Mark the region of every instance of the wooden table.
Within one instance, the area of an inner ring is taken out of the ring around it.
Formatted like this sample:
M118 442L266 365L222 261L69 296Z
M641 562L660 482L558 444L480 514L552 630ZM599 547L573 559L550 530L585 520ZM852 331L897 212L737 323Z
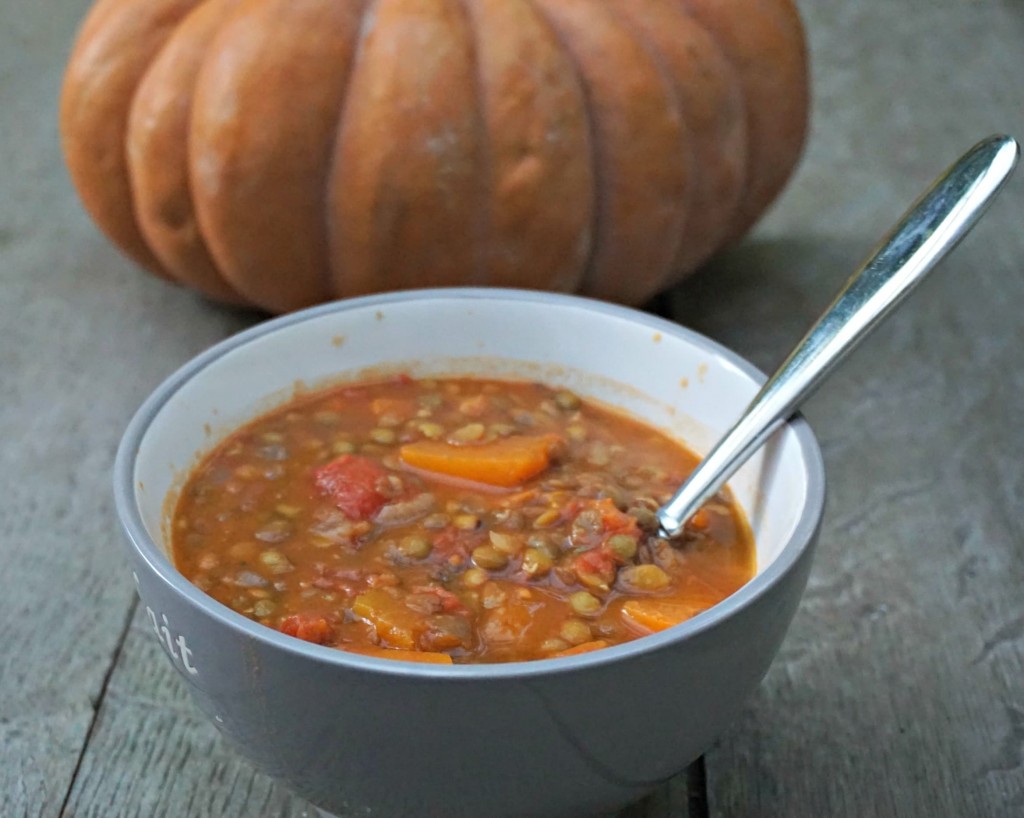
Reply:
M699 763L626 816L1024 816L1024 176L1017 177L977 232L846 365L806 411L823 445L831 487L827 518L809 588L780 655L740 718ZM87 0L4 1L0 31L0 537L3 572L0 624L0 816L304 816L314 811L236 756L194 707L139 615L112 505L109 474L116 445L131 412L160 380L195 353L262 316L223 309L143 275L111 248L85 219L62 168L54 119L61 66ZM879 236L931 178L978 138L999 130L1024 135L1024 9L1019 0L819 0L804 3L815 68L815 123L802 168L776 207L749 240L666 297L672 315L770 369Z

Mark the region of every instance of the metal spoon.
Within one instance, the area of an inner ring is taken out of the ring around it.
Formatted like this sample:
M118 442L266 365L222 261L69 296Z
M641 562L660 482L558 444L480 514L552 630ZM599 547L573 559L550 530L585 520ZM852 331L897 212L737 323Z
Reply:
M992 136L977 144L963 156L922 195L859 270L852 275L833 302L761 389L735 424L700 463L672 498L656 513L664 536L677 537L692 514L724 485L737 469L786 421L854 347L913 290L929 271L970 231L1013 170L1020 152L1017 142L1009 136Z

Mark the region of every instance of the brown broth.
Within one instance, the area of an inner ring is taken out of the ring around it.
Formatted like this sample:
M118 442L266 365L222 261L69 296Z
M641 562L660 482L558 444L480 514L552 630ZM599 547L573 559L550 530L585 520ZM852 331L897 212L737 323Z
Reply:
M686 619L731 594L754 575L754 545L741 511L724 491L697 514L678 544L657 538L653 514L694 467L695 455L658 431L566 392L533 383L470 379L416 380L404 378L339 388L297 399L241 428L212 450L186 482L173 517L173 556L180 571L207 594L247 617L300 638L356 652L440 663L508 662L565 655L622 643ZM503 481L518 486L484 484L465 475ZM457 473L438 474L434 462Z

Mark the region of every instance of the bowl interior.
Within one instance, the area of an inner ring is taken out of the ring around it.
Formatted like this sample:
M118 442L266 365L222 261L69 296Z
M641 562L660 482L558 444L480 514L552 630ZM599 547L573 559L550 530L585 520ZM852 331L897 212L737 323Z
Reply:
M300 391L338 382L404 371L414 376L471 375L545 381L616 407L679 438L698 454L705 453L756 392L762 377L750 365L707 339L660 319L631 310L577 298L495 290L439 291L398 294L341 302L272 321L224 342L182 369L157 392L139 415L147 427L134 462L134 496L144 525L156 545L167 553L166 522L181 484L198 459L228 433ZM776 560L807 510L809 473L806 453L792 427L786 426L729 483L747 516L756 538L759 574Z

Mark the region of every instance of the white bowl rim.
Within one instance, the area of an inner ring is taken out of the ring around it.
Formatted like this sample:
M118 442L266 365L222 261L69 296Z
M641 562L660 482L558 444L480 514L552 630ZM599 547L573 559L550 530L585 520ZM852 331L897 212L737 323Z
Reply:
M628 661L636 656L658 652L710 630L752 604L793 568L806 549L813 543L821 525L825 498L825 470L820 448L808 423L797 413L786 425L796 436L807 475L806 509L774 561L726 599L683 623L666 630L614 646L576 656L503 663L436 665L364 656L290 637L241 615L207 595L180 574L164 551L149 535L134 496L134 477L137 455L151 423L168 400L193 377L231 351L281 329L326 315L399 302L439 299L504 300L574 306L637 323L664 334L680 337L723 359L760 385L767 377L739 355L715 341L677 323L635 309L581 296L510 288L451 287L405 290L339 300L293 312L261 323L226 338L191 359L163 381L140 406L126 428L117 451L113 472L114 505L129 543L159 579L192 606L242 636L321 663L389 676L478 681L489 679L528 679Z

